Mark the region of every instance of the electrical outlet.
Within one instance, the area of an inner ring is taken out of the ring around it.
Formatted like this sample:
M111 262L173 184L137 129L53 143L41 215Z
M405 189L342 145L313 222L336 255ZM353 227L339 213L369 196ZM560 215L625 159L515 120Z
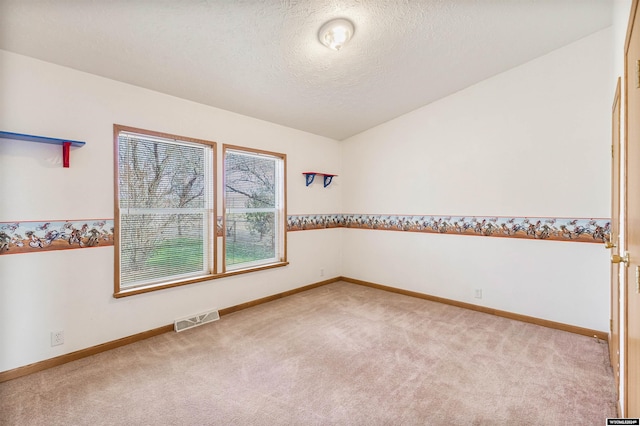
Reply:
M320 276L323 277L324 275L324 268L320 268Z
M482 299L482 289L476 289L475 292L475 298Z
M64 343L64 331L54 331L56 332L51 332L51 347L61 345Z

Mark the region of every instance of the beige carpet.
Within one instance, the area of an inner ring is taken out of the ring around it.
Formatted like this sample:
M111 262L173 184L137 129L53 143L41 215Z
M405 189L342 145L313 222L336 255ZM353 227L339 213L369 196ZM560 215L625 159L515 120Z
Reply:
M0 425L461 425L605 425L605 417L615 417L615 391L605 343L586 337L347 283L335 283L222 317L220 321L180 333L169 333L22 378L0 384Z

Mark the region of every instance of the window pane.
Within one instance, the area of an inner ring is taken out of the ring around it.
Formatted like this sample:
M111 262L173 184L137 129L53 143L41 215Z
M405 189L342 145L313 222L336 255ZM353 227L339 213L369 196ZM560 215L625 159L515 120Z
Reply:
M276 208L276 203L276 160L271 157L262 157L254 155L227 151L225 158L225 203L227 209L242 208Z
M185 274L200 273L205 272L207 268L207 251L203 237L205 228L206 213L191 213L189 214L146 214L122 215L120 224L121 240L120 258L121 262L121 286L124 287L156 281L161 278L171 279Z
M256 213L232 213L227 215L226 220L226 264L229 266L246 263L257 262L263 260L275 260L276 256L276 214L273 212L258 212Z
M119 273L116 291L145 286L179 283L190 278L211 274L214 249L209 221L214 217L213 162L214 144L207 142L133 129L120 129L117 134L118 155L117 159L118 205L119 215L117 224L119 239L116 246L118 255Z
M120 204L121 209L132 208L182 208L186 207L201 208L206 207L205 189L206 185L204 172L206 163L206 158L204 154L205 147L180 144L149 139L136 135L121 133L119 139L119 172Z
M225 249L225 265L231 270L277 262L283 258L284 227L282 223L282 204L284 160L276 154L260 153L248 150L226 149L224 161L225 188L225 222L226 226Z

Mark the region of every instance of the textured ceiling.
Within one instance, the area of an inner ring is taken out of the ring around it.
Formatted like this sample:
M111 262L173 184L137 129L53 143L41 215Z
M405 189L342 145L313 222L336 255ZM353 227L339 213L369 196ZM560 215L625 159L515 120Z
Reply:
M0 49L10 51L309 132L341 140L427 104L611 25L612 0L283 0L0 0ZM329 50L318 42L317 31L324 21L342 16L355 22L354 39L339 52Z

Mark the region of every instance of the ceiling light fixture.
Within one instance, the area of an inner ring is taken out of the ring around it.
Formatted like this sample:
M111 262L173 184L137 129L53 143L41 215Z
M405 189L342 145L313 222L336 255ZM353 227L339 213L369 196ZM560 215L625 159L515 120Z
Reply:
M353 23L347 19L339 18L327 22L319 29L318 37L321 43L331 49L338 51L351 39L355 31Z

